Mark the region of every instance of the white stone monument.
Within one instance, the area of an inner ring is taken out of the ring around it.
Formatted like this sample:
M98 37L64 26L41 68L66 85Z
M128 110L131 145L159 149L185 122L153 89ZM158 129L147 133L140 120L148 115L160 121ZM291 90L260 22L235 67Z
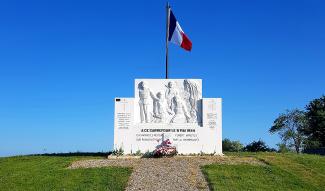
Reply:
M129 154L137 152L138 150L144 153L148 151L153 151L158 144L164 139L169 139L177 149L178 153L184 154L201 153L211 153L222 155L222 98L202 98L202 79L135 79L135 94L134 98L115 98L114 140L114 149L123 149L125 154Z

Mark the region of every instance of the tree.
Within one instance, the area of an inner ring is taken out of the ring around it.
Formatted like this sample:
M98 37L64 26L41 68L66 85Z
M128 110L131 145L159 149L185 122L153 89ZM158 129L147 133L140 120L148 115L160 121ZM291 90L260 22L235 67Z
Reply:
M317 146L318 144L318 147L325 147L325 97L323 94L323 96L317 99L312 100L306 107L307 112L306 113L307 120L308 122L308 126L304 127L302 131L308 138L308 143L311 145Z
M272 149L267 146L264 141L260 140L258 141L254 141L251 143L245 146L244 151L253 152L272 152L276 150L274 149Z
M278 133L283 143L284 144L288 146L290 148L294 147L295 151L299 153L302 146L303 141L304 137L302 133L302 129L307 127L307 121L305 113L306 112L296 109L293 110L287 110L286 113L282 113L274 122L272 127L270 128L269 132L273 134L274 133Z
M226 138L226 140L225 138L222 142L222 145L223 151L236 152L238 152L242 150L243 149L243 145L238 141L231 141L231 140Z

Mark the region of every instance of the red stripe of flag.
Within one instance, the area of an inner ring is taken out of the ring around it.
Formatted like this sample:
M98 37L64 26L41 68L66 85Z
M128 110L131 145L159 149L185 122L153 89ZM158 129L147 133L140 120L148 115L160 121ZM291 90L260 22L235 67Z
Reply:
M181 44L181 47L185 49L186 50L191 51L192 47L192 43L189 39L185 34L184 32L182 35L183 40Z

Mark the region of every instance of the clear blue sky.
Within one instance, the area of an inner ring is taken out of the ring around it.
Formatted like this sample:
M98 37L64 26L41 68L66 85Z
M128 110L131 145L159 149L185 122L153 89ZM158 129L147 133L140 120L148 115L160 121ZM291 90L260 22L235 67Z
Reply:
M164 78L165 34L165 1L66 1L29 1L1 0L0 5L0 156L48 152L107 151L112 148L113 132L114 97L132 97L134 93L133 86L134 78ZM325 1L275 1L271 0L261 1L175 1L170 1L173 10L183 29L193 43L192 53L187 52L176 46L170 44L170 78L203 78L203 97L223 97L223 136L246 143L260 138L273 147L280 141L276 135L269 135L268 130L279 113L291 108L303 108L311 100L325 94Z

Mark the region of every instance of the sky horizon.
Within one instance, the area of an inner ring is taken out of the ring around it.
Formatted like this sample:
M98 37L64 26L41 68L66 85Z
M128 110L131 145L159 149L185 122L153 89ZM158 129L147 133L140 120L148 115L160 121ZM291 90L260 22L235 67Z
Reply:
M114 115L114 97L134 97L134 78L165 78L165 49L166 17L165 9L166 1L121 1L117 2L95 1L8 1L0 1L0 156L46 153L69 152L98 152L111 150L113 145ZM280 141L279 136L267 133L276 117L287 109L303 109L311 100L321 97L325 92L325 24L325 1L242 1L238 0L224 1L175 1L169 1L174 13L182 28L193 44L192 52L187 52L173 44L169 44L169 78L202 78L203 90L203 97L221 97L223 101L223 138L238 140L244 144L261 139L274 149Z

